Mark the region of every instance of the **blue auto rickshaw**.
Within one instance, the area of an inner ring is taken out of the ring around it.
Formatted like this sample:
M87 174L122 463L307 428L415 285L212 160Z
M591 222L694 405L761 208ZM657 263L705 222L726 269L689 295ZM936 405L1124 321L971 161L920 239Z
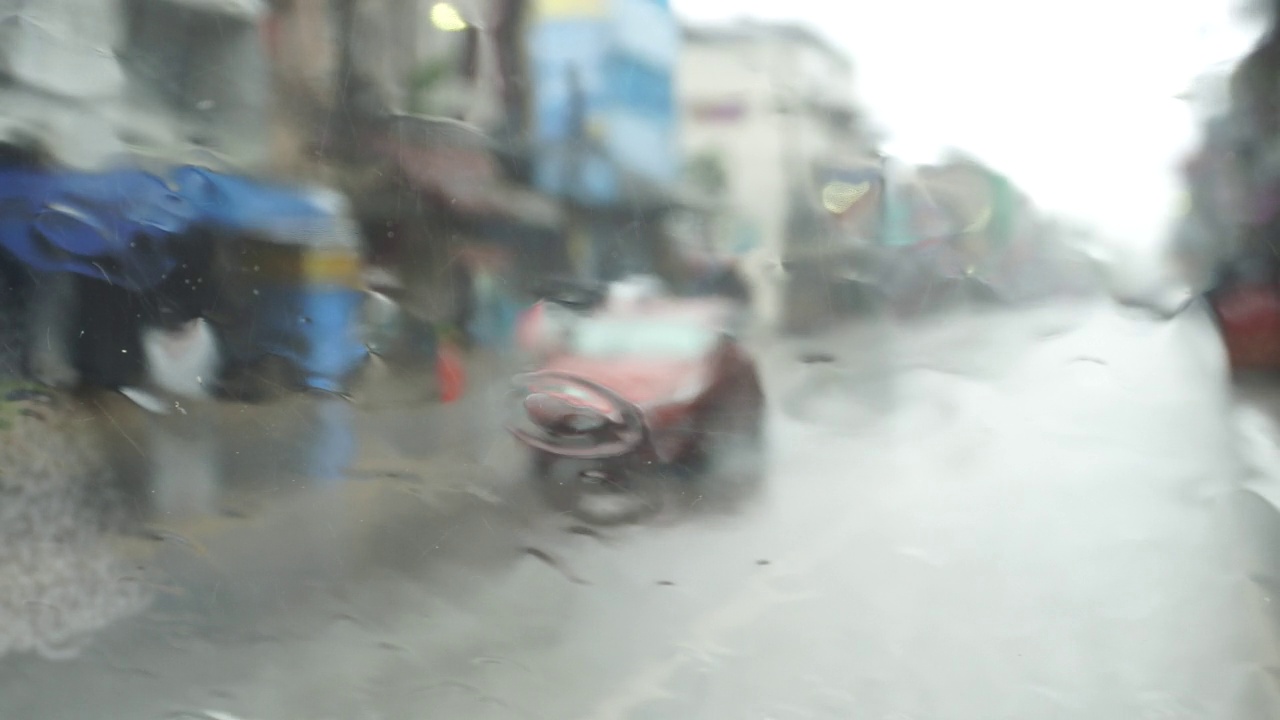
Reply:
M148 294L182 263L181 244L205 240L225 244L219 255L231 255L230 279L209 268L209 281L219 285L219 293L243 295L238 302L245 310L229 333L240 337L229 344L232 363L250 363L270 355L287 360L307 388L341 393L347 379L368 355L362 335L362 249L360 236L344 196L328 189L284 186L189 165L160 172L131 168L94 172L20 168L0 170L0 246L14 259L34 271L78 274L133 293Z

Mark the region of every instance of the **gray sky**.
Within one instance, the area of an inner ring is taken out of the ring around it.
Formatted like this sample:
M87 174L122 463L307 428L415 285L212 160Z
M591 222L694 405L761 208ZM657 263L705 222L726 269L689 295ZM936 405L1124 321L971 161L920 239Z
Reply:
M1194 126L1185 103L1174 98L1202 68L1245 51L1252 36L1229 16L1232 0L1080 0L1050 3L1033 0L883 0L873 3L860 0L675 0L676 11L688 20L721 20L741 15L808 22L850 52L858 65L858 95L894 137L891 150L909 159L927 159L937 147L960 146L1005 169L1043 205L1093 222L1116 240L1143 245L1162 234L1178 191L1171 171L1179 156L1194 139Z

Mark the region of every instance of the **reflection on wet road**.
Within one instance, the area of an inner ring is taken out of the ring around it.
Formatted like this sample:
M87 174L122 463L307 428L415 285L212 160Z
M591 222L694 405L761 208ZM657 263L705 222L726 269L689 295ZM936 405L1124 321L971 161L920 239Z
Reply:
M1280 559L1265 543L1237 543L1235 530L1280 527L1266 498L1280 473L1271 403L1260 392L1234 397L1211 325L1198 310L1164 323L1095 304L936 318L911 328L868 321L810 340L772 345L762 356L771 408L764 482L730 489L704 479L671 478L658 486L664 502L640 524L595 527L549 506L529 484L519 452L500 432L485 392L458 406L369 410L305 399L264 409L198 408L151 428L122 404L104 406L126 480L119 495L140 529L92 545L149 589L150 604L129 614L103 610L100 632L71 659L15 653L0 661L0 718L598 718L1271 718L1264 663L1275 627L1262 614ZM8 537L1 557L36 557L37 538ZM833 361L806 365L797 358L818 349Z

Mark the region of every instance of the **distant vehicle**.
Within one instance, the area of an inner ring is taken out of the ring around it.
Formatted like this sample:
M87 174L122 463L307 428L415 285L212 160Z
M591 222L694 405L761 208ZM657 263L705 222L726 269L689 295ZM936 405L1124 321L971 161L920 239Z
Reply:
M747 351L728 329L736 311L733 304L722 300L652 297L618 304L603 303L570 319L544 313L528 316L523 340L538 343L539 370L516 377L509 431L530 450L532 474L539 479L593 485L606 490L627 490L638 472L651 466L709 471L714 464L745 459L761 449L764 398L756 365ZM542 332L541 323L559 318L555 333ZM561 471L566 464L570 470L567 479Z

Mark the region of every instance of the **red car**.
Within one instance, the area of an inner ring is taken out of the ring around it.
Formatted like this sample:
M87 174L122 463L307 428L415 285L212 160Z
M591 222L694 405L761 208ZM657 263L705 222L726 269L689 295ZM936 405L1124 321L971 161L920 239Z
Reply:
M520 334L525 348L536 351L541 369L516 378L515 410L508 429L531 451L535 475L547 478L558 462L572 461L576 479L625 488L636 469L652 465L700 468L719 457L749 455L760 450L764 398L755 363L730 330L739 307L721 300L653 297L626 303L604 303L592 309L573 311L551 303L536 305L523 322Z
M1280 289L1274 285L1261 283L1227 288L1211 295L1210 302L1216 313L1227 350L1228 360L1234 370L1273 370L1280 366Z

